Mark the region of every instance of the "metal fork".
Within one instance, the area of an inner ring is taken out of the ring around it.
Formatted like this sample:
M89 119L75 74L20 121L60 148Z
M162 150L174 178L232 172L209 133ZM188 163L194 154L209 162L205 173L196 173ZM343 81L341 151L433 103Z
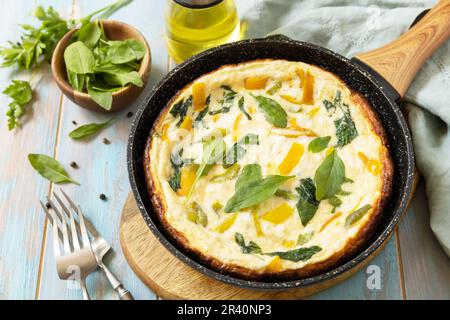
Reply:
M93 225L87 218L83 217L84 223L88 231L92 237L90 244L97 262L97 265L100 269L105 275L110 283L112 287L116 292L120 300L134 300L134 298L130 292L125 289L121 281L117 279L114 275L103 262L103 258L111 248L108 242L101 236ZM81 209L77 206L69 196L60 188L60 191L68 203L70 208L79 216L82 215ZM49 220L53 220L46 208L44 210ZM79 223L75 220L76 229L80 232L80 227ZM61 202L60 198L55 194L57 200L60 204ZM60 231L60 239L62 242L62 235ZM60 215L56 213L58 216Z
M51 199L47 196L47 200L50 205L52 210L48 210L46 206L40 201L43 208L47 215L52 226L53 234L53 240L54 252L59 279L66 280L74 276L74 272L78 273L77 277L81 287L84 300L91 300L86 287L86 277L97 268L97 262L90 244L89 238L83 216L79 207L77 212L71 207L69 210L67 207L54 191L53 195L64 213L62 213ZM78 233L74 213L78 214L80 235ZM59 247L62 242L63 250Z

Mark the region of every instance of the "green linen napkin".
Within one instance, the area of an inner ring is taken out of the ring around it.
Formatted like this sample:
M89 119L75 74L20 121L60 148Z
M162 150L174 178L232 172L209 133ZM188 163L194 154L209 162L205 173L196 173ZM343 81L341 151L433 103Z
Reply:
M349 58L359 53L380 47L395 39L407 30L416 17L425 9L433 6L437 1L409 1L339 0L335 1L327 0L247 0L237 2L241 17L248 23L247 38L263 37L272 34L282 34L292 38L316 44L333 50ZM450 134L448 128L450 124L450 40L424 65L406 95L404 105L408 112L408 118L413 137L418 167L425 179L431 217L430 221L432 229L446 253L450 258Z

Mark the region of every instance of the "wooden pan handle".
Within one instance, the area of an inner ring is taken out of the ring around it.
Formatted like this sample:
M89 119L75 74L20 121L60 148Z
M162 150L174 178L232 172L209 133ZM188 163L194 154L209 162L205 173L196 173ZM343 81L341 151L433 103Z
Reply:
M357 55L356 58L362 61L376 71L388 81L398 92L403 97L416 74L425 62L450 36L450 0L442 0L434 7L411 29L396 40L385 46L369 52Z

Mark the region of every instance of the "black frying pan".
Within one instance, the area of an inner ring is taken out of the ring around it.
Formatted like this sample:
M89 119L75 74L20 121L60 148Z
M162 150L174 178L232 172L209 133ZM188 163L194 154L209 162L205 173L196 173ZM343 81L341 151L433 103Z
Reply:
M258 289L281 289L296 288L315 284L325 286L325 281L336 278L342 279L363 267L375 254L379 252L392 234L413 194L415 175L414 155L410 132L399 105L400 100L419 68L432 53L450 37L450 0L442 1L408 32L392 44L350 60L325 48L280 36L242 41L225 45L208 50L192 58L175 68L160 81L147 96L133 123L128 146L128 166L131 185L140 210L148 226L163 245L177 257L192 267L217 280L243 287ZM387 134L389 147L394 164L395 171L392 193L383 213L382 218L374 234L364 247L350 260L338 267L322 274L293 281L275 282L247 281L211 270L196 258L177 245L166 232L153 209L148 193L143 164L143 156L147 140L153 125L160 112L178 91L202 75L210 72L226 64L235 64L263 58L282 59L303 62L321 67L337 75L351 88L362 94L369 102L379 117Z

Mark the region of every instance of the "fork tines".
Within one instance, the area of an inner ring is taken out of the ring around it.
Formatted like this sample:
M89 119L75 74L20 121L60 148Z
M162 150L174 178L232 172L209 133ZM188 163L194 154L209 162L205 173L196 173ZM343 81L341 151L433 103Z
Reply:
M54 251L55 255L61 255L60 251L59 240L63 244L64 254L68 254L75 250L82 248L90 247L90 243L88 233L86 229L85 221L80 207L76 205L64 191L61 188L60 191L65 201L54 191L53 195L59 205L59 207L47 196L47 200L50 205L50 210L41 200L40 202L52 226L53 232ZM78 221L74 218L77 217Z

